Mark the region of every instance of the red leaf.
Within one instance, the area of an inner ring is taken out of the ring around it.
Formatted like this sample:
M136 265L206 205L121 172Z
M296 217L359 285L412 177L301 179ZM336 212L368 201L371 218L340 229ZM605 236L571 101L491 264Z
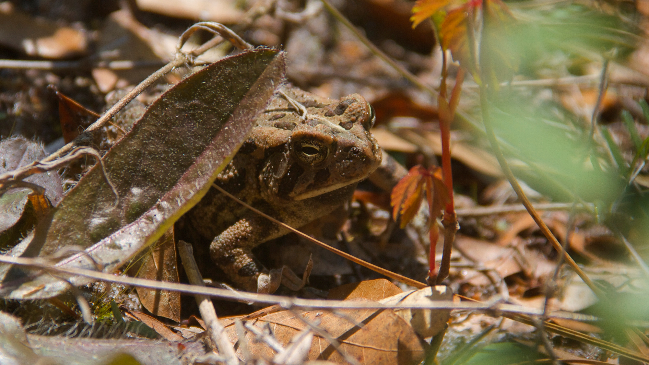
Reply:
M58 91L55 92L59 100L59 117L65 143L69 143L73 140L94 121L99 118L99 115L90 110L89 110L70 98Z
M408 173L394 188L391 195L391 202L393 206L393 217L395 221L400 217L401 229L411 220L418 211L425 194L430 208L431 224L434 224L434 219L438 216L442 209L449 199L449 195L445 186L442 180L442 170L438 167L433 167L427 169L420 165L411 168Z
M414 216L418 210L424 195L422 189L426 172L424 166L418 165L410 169L407 175L399 181L399 182L394 188L391 195L391 202L393 206L393 218L396 221L400 215L402 229Z
M413 22L413 28L414 28L423 21L431 17L436 13L447 6L450 2L447 0L417 0L415 4L412 9L413 16L409 19Z
M431 167L428 173L430 177L429 180L430 187L427 187L427 190L431 196L429 199L430 215L432 217L437 217L449 201L450 197L449 191L443 181L442 169L438 167Z
M460 65L466 68L477 78L478 71L473 44L473 35L472 30L469 26L469 22L473 20L475 5L472 1L460 7L450 10L439 27L441 45L444 50L450 50L454 60L458 61Z

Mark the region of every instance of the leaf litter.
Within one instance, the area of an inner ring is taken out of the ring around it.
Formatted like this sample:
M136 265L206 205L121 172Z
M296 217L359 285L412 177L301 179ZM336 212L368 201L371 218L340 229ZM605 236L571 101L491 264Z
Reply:
M530 306L542 306L545 301L543 291L551 276L557 257L531 224L524 224L525 214L514 212L489 216L460 216L461 228L458 246L463 253L456 252L449 282L454 292L474 299L487 300L496 294L507 295L510 300ZM299 42L298 32L284 32L273 17L264 14L254 26L260 27L254 34L255 39L289 39L290 57L312 68L300 69L300 78L292 80L310 86L324 74L326 79L317 86L317 94L334 95L360 91L369 96L379 97L396 83L389 73L370 61L365 52L341 31L344 42L336 40L328 52L312 52L307 56L305 50L321 49L327 38L330 27L321 32L312 30L319 25L317 20L310 22L311 34L326 34L321 37L310 37L308 42ZM561 237L578 226L569 243L589 268L589 274L631 293L644 285L640 274L624 259L618 260L607 250L612 245L600 244L605 250L592 252L588 247L596 247L599 242L607 242L605 236L591 230L597 225L588 219L574 223L566 213L549 220L549 227ZM502 339L507 332L524 336L534 331L533 327L506 320L500 323L490 317L456 310L446 336L448 352L464 348L458 345L485 332L485 340ZM478 170L485 163L479 154L461 156L457 159L470 167L459 174L465 179L456 180L457 190L477 193L471 198L463 201L465 211L470 211L478 198L482 204L505 204L514 202L510 188L501 190L501 203L488 200L485 188L496 187L497 174ZM418 264L403 259L399 254L404 248L393 235L383 251L379 251L365 240L362 232L351 226L343 230L352 251L412 269ZM407 141L408 147L396 144L393 149L402 161L419 158L412 151L413 144L425 153L427 147L405 132L432 129L417 117L398 117L388 122L380 121L390 126L390 133ZM559 305L554 298L549 299L551 307L576 310L577 298L583 299L583 283L562 271L560 277L566 279L558 284L565 292ZM498 353L527 352L531 345L501 346L497 344L480 348L483 353ZM382 218L379 210L373 210L370 203L368 215L355 217L359 223L371 225ZM482 144L458 129L456 137L458 141L478 150ZM579 100L582 95L578 90L552 90L562 97L569 96ZM472 360L445 356L454 362L487 361L479 356ZM409 227L400 234L425 241L426 237L417 237ZM414 68L424 69L414 58L402 59ZM421 96L410 90L407 98L420 104ZM413 253L420 249L415 243L406 248ZM596 256L608 264L593 265ZM483 329L492 324L500 325L487 332ZM553 340L558 350L560 338L556 335ZM494 237L509 237L496 244ZM611 80L620 80L619 74L612 73ZM591 352L589 356L604 357L601 353ZM405 53L394 53L409 55L411 51L405 47ZM334 70L340 71L343 75L334 75ZM349 58L343 50L351 51ZM384 24L383 28L391 28L390 24ZM289 73L298 74L289 67ZM396 125L407 128L392 128ZM538 202L544 203L541 195ZM635 344L642 348L641 341ZM550 268L539 271L539 267ZM266 28L261 31L262 22ZM492 175L487 178L480 174Z

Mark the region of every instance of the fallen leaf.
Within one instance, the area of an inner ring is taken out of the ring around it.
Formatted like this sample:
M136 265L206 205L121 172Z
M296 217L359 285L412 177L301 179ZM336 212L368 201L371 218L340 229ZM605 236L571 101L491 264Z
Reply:
M404 139L399 137L392 132L382 128L372 129L372 133L379 144L384 150L396 151L406 153L413 153L418 151L418 147L412 143Z
M285 346L301 332L309 328L306 323L317 324L319 331L315 331L308 357L309 360L326 360L338 363L346 361L339 352L344 352L361 363L372 364L392 363L397 364L410 364L419 362L428 346L420 338L433 336L445 329L450 316L450 310L399 309L369 310L338 310L334 313L320 310L304 311L298 313L294 310L286 310L278 306L272 306L238 319L260 327L266 324L271 326L274 338ZM366 301L371 298L389 306L401 304L414 305L425 305L433 301L452 301L453 293L445 286L430 287L420 290L404 292L386 279L377 279L338 287L330 291L328 299L348 299ZM252 340L253 334L247 333L247 348L255 358L272 358L275 352L261 341ZM226 318L223 323L230 340L234 342L239 341L234 326L235 318ZM336 340L341 346L332 345L323 334L324 333Z
M415 331L420 337L425 338L435 336L444 330L450 318L450 309L399 309L394 312L405 320ZM409 305L420 304L424 305L432 301L452 301L453 294L449 287L441 285L417 290L413 290L391 296L379 301L387 305L393 305L400 304Z
M102 93L107 93L117 87L136 84L145 78L163 64L162 60L169 60L173 56L177 42L177 38L154 29L149 29L135 19L130 11L120 10L112 13L107 18L99 32L100 36L96 46L98 56L109 54L119 60L129 60L135 64L148 65L144 67L136 67L120 70L113 70L106 68L93 68L92 75Z
M313 341L307 357L310 360L325 360L339 363L347 362L340 353L344 352L361 363L370 364L415 364L423 359L427 346L403 319L389 309L381 310L366 309L368 310L339 310L335 313L320 310L297 313L285 310L269 313L250 322L258 327L271 325L275 339L285 346L289 344L292 338L308 327L305 322L317 324L320 331L315 332ZM248 342L247 346L253 357L271 359L276 354L265 343L251 340L254 336L248 332L246 335ZM234 326L231 324L225 327L229 337L233 343L238 340ZM326 333L340 345L333 345L321 334Z
M0 196L0 249L6 250L12 247L32 229L40 219L48 214L52 205L58 204L62 197L62 183L59 175L55 172L49 172L44 174L33 175L26 178L23 181L37 185L43 191L36 191L30 188L20 187L10 188ZM42 158L46 155L42 147L38 144L21 137L4 140L0 142L0 174L4 173L29 164Z
M170 228L153 246L142 255L142 261L137 274L138 278L148 279L166 282L178 283L179 279L177 263L176 250L173 228ZM181 300L179 292L146 288L140 287L135 287L141 303L152 314L170 319L176 322L180 322Z
M136 319L152 329L158 334L162 337L168 341L182 341L183 337L177 334L170 329L163 323L155 318L141 312L135 311L126 310L126 314Z
M500 178L503 176L497 161L491 152L487 152L483 149L476 146L470 141L455 140L451 138L451 152L452 158L465 164L472 169L488 176ZM423 134L428 142L428 146L438 155L442 155L441 133L425 132Z
M201 342L162 342L158 340L134 339L103 339L37 335L27 334L18 319L0 311L0 358L3 364L61 364L74 365L97 364L108 364L110 360L121 354L126 354L137 360L139 364L148 365L162 364L177 365L187 363L186 359L205 355L205 351Z
M30 141L22 137L17 137L0 141L0 175L44 158L46 154L42 146L36 142ZM50 171L45 173L29 176L23 180L42 187L45 191L45 195L50 201L53 206L57 206L63 196L62 182L59 175L55 171Z
M98 114L84 107L75 101L58 91L55 93L59 100L59 116L61 128L65 143L69 143L73 140L90 125L100 117Z
M386 279L376 279L374 280L367 280L360 282L347 284L331 289L328 294L327 299L342 300L363 299L377 301L402 293L403 291Z
M244 14L236 3L228 0L194 0L181 2L173 0L136 0L137 7L142 10L149 11L168 16L196 20L213 21L227 24L231 24L241 22Z
M437 120L439 116L437 110L428 105L423 105L415 102L407 95L402 92L391 92L371 102L371 103L374 108L377 121L377 124L387 123L391 119L395 117L411 117L426 121L431 120Z

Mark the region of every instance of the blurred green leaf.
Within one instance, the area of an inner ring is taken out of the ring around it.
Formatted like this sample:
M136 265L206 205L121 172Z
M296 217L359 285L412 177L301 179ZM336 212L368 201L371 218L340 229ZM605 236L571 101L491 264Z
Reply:
M536 351L526 346L520 344L509 342L504 342L502 343L497 343L489 344L481 348L465 362L460 363L464 365L501 365L518 364L528 362L533 362L539 359L546 358Z
M505 27L490 27L489 39L497 38L501 41L484 41L482 52L487 55L504 53L508 55L499 59L508 59L511 66L518 66L517 71L536 77L546 63L553 72L568 70L573 63L577 64L584 59L600 61L602 56L622 59L630 54L636 48L639 41L638 30L633 24L625 23L619 16L609 15L583 5L570 4L553 6L550 10L524 9L513 10L515 22L511 22ZM481 64L482 67L496 68L511 67L504 62L500 65L494 64ZM497 72L504 76L506 72L501 70ZM499 36L493 33L500 32ZM508 81L501 78L500 81Z
M601 201L610 203L618 197L625 185L620 172L611 168L600 170L599 161L605 161L609 158L604 155L599 156L593 150L585 132L558 121L554 116L535 106L533 100L517 93L504 90L499 93L497 101L492 104L494 125L497 135L505 144L511 155L528 164L527 177L523 176L523 180L534 189L556 200L563 200L578 197L590 202ZM598 164L594 166L590 158L597 160ZM514 169L518 171L524 170L520 165Z

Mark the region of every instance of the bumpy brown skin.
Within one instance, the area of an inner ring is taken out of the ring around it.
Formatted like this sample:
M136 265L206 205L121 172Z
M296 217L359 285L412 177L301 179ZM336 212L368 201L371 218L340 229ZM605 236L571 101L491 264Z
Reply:
M382 152L369 130L373 122L371 108L362 96L355 94L336 100L321 98L295 88L285 89L286 94L306 107L307 113L305 118L281 95L275 96L249 136L226 169L219 174L215 183L242 200L285 223L297 228L329 213L351 198L357 182L367 177L380 164ZM268 271L255 261L251 251L256 246L268 240L284 235L287 231L219 193L212 188L207 194L185 217L185 222L204 239L211 240L210 253L212 260L240 287L249 291L266 290L258 286L258 278Z

